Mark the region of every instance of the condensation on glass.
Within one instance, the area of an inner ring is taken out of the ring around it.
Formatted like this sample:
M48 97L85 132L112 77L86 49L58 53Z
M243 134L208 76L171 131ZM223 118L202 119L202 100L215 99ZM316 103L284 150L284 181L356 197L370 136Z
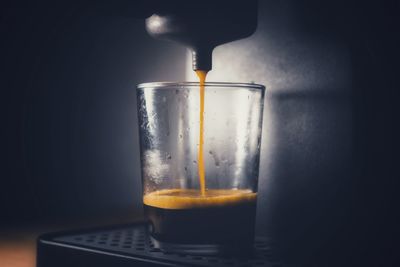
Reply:
M199 127L199 83L186 83L148 83L139 85L137 89L143 190L143 194L163 189L199 189L198 167L197 162ZM253 192L257 192L264 93L264 86L255 84L227 83L205 83L204 144L206 189L249 189Z

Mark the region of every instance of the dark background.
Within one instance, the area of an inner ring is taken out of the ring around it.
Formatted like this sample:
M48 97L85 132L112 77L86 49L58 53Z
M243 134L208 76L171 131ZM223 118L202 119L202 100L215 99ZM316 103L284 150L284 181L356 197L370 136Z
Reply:
M255 82L265 84L267 88L265 107L257 224L257 234L267 235L279 243L286 258L307 263L318 261L354 265L394 265L398 252L398 208L397 204L399 99L397 92L399 88L400 6L398 1L362 2L285 1L260 1L258 30L252 37L216 48L214 55L214 68L209 80ZM95 5L86 1L77 6L67 2L7 3L1 7L0 110L1 117L0 223L5 230L9 226L38 224L56 220L118 216L122 214L141 214L141 194L135 85L147 81L184 80L191 76L187 66L186 49L171 43L154 40L145 32L140 5L130 5L130 9L110 8L107 2ZM128 9L135 17L125 16Z

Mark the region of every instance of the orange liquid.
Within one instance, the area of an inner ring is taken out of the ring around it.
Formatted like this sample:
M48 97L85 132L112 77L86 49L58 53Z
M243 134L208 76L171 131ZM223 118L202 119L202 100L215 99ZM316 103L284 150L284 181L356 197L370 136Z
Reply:
M252 192L251 190L231 189L211 189L202 194L197 189L164 189L146 194L143 199L144 204L150 206L165 209L179 210L182 209L207 208L230 207L239 206L245 204L255 204L256 202L257 193Z
M200 191L202 196L205 196L206 192L205 172L204 159L204 104L205 86L205 82L207 74L207 71L197 70L196 73L199 78L200 88L200 112L199 116L200 120L199 127L199 136L198 159L198 170L200 187Z
M240 189L208 189L204 195L197 189L163 189L146 194L143 199L145 214L152 224L151 235L156 239L163 242L190 244L196 243L201 244L222 244L225 246L232 243L236 250L240 245L242 247L237 251L245 251L252 246L254 239L254 229L256 209L256 202L257 194L250 190Z

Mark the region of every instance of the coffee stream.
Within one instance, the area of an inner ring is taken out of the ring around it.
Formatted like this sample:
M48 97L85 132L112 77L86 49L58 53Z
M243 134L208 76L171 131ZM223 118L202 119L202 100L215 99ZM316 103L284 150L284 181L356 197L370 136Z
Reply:
M197 70L196 73L199 79L200 99L200 106L199 111L200 109L199 119L200 117L199 124L199 135L198 158L198 171L199 177L200 191L202 196L205 196L206 190L205 176L204 157L204 147L203 149L204 143L204 108L205 82L207 74L207 71Z

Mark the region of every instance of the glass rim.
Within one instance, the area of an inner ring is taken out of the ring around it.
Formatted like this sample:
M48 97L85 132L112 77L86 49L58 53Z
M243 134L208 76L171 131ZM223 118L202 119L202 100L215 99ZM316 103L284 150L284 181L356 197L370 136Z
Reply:
M137 85L137 89L142 89L151 88L153 89L158 88L179 87L199 87L200 83L198 82L149 82L145 83L141 83ZM226 87L243 88L252 89L265 90L265 86L260 84L252 83L246 83L226 82L207 82L203 85L207 88L208 87Z

